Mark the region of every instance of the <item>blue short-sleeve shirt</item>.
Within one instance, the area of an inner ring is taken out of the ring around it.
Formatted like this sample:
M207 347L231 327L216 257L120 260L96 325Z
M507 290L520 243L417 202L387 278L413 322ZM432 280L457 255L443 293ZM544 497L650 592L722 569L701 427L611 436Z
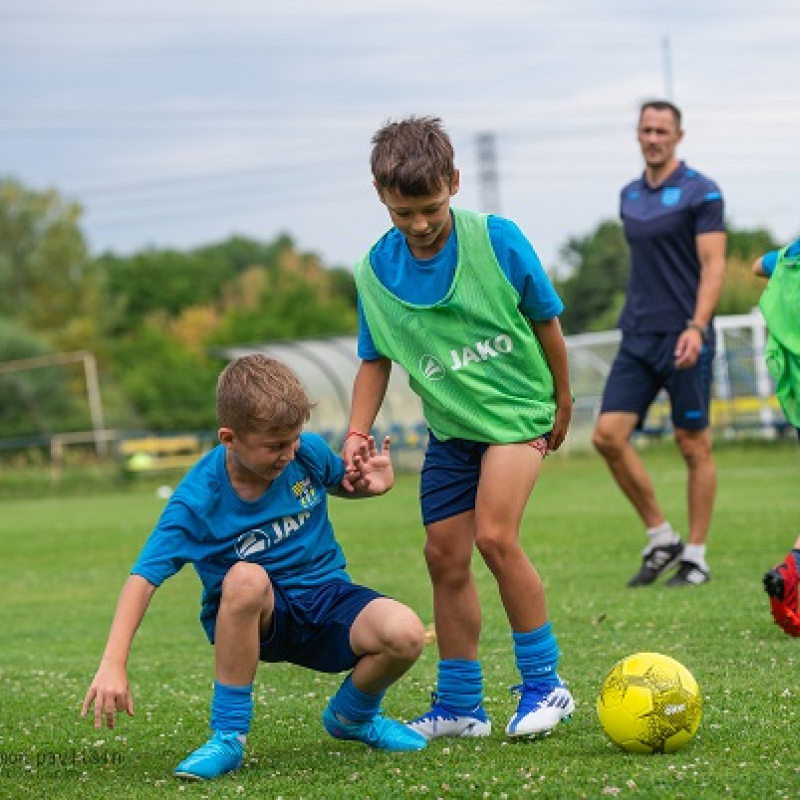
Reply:
M202 458L184 478L170 499L131 571L158 586L188 563L193 565L204 586L204 605L218 598L223 579L232 566L242 560L259 563L286 592L301 591L334 580L349 581L344 554L335 537L327 509L328 489L338 487L344 474L344 463L318 434L306 432L301 435L297 454L259 499L247 501L238 496L231 484L225 466L225 448L219 445Z
M781 250L777 250L771 251L764 255L762 259L762 266L763 270L768 277L771 277L774 272L779 254ZM787 256L792 257L796 257L800 256L800 239L797 240L791 244L787 252Z
M650 186L643 175L625 186L621 193L620 212L625 234L630 250L630 273L627 297L617 325L625 332L652 333L667 333L680 332L694 313L701 270L695 239L700 234L725 231L723 197L716 183L682 163L658 188Z

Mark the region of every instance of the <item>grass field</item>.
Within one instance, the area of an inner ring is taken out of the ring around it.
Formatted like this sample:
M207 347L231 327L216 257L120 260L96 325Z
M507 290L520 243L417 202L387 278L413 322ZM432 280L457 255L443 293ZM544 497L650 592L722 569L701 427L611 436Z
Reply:
M0 798L374 798L516 798L521 797L800 798L800 751L798 747L799 641L790 639L772 622L759 580L764 569L783 557L800 527L799 459L796 444L717 449L720 485L709 555L714 580L705 587L625 589L625 581L637 567L644 536L598 458L588 455L557 456L548 462L525 517L524 543L547 585L550 613L563 655L559 668L579 704L573 720L545 740L511 744L501 734L516 702L507 689L516 682L508 629L491 579L481 564L475 564L485 609L482 645L489 711L496 730L487 740L436 740L421 754L386 754L327 737L319 716L341 679L282 665L261 667L256 683L257 711L244 769L210 784L181 784L170 776L175 764L206 738L213 656L197 620L200 584L188 569L160 589L134 645L130 673L138 713L122 718L115 731L97 731L77 713L101 653L117 594L137 553L164 504L149 487L134 487L104 495L5 500L0 506ZM634 756L619 751L604 738L593 705L605 672L621 657L640 650L660 651L681 660L696 676L704 696L704 718L697 738L684 750L674 755ZM402 599L430 623L430 594L421 552L423 535L418 519L415 477L405 476L387 497L358 503L331 500L332 513L355 578ZM406 678L386 695L385 711L406 719L425 709L436 673L436 647L430 646ZM684 472L672 447L655 447L645 453L670 518L685 531Z

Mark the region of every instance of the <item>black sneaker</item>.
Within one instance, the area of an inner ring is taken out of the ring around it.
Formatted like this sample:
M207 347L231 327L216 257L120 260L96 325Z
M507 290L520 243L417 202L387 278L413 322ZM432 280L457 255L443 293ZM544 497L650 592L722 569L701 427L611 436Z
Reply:
M656 546L646 551L644 555L642 566L638 572L628 581L627 586L632 587L650 585L663 573L674 566L679 560L684 548L683 542L679 541L673 544Z
M674 576L669 579L666 583L667 586L683 586L700 585L710 581L710 575L708 571L695 563L688 561L682 560Z

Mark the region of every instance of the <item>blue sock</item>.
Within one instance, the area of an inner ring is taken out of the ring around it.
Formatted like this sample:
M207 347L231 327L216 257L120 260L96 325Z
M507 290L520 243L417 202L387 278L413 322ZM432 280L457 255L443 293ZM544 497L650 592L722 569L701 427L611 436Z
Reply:
M438 665L437 688L437 701L453 712L466 714L475 710L483 701L483 683L481 665L480 661L461 659L441 660Z
M352 676L348 675L330 702L330 707L334 714L342 720L358 724L370 720L378 713L385 691L375 695L360 691L352 682Z
M235 732L241 734L249 733L254 708L253 693L253 685L241 686L224 685L215 680L211 705L211 727L213 731Z
M522 677L523 684L544 681L551 681L555 683L557 679L556 671L559 654L557 643L552 631L552 624L548 621L542 627L526 633L513 632L514 647L516 663Z

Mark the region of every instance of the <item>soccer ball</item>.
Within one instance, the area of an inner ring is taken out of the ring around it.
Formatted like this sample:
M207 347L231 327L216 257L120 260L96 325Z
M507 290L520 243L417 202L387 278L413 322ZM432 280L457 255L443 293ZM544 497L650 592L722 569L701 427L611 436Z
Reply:
M669 753L677 751L691 740L699 727L702 716L702 699L698 685L691 673L679 662L667 656L656 653L643 652L632 655L619 661L606 676L597 699L597 712L604 731L613 742L628 752L637 753Z

